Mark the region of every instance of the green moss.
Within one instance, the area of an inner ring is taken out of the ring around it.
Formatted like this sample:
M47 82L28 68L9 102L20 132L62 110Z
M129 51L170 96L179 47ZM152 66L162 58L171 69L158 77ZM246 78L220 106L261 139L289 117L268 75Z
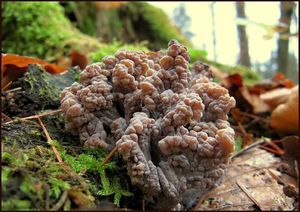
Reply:
M14 53L29 56L33 56L49 60L47 61L52 61L64 55L66 55L72 50L78 50L88 52L93 49L95 50L99 48L99 44L97 40L83 34L73 26L69 20L64 15L64 10L62 6L60 6L58 2L3 2L2 15L3 43L2 41L3 52L8 53Z
M43 135L42 130L38 124L34 122L30 121L25 121L27 122L4 125L2 127L2 143L7 146L26 149L33 147L37 145L41 145L48 146L45 142L44 133Z
M190 56L190 60L192 63L196 61L197 60L201 60L202 58L206 58L208 54L205 50L203 50L192 48L188 48L188 52Z
M235 138L235 144L234 151L236 152L240 152L238 151L242 150L243 146L243 141L242 137L238 136Z
M55 178L51 178L50 177L49 182L51 186L50 195L51 195L55 198L57 198L61 195L60 194L62 191L70 189L71 187L69 183L64 181L60 179Z
M6 162L2 166L2 210L33 210L37 209L40 210L45 209L46 204L45 199L46 192L49 196L49 201L48 199L49 208L54 208L63 192L71 190L82 194L85 200L90 199L82 207L90 207L94 198L90 195L88 184L85 183L85 180L75 173L65 165L59 164L53 152L49 149L39 146L35 146L34 148L24 149L17 148L14 146L7 146L4 144L3 149L2 160ZM70 196L67 196L68 200L74 202ZM76 209L76 202L72 207Z
M33 64L28 66L27 71L24 75L12 83L12 88L18 87L22 89L10 94L9 98L5 99L9 101L3 101L3 107L7 114L11 116L27 116L32 115L36 113L41 110L50 109L57 109L60 105L60 92L66 87L70 86L74 81L80 71L75 69L69 69L69 71L63 74L53 76L53 75L45 71L42 66Z
M16 197L5 201L2 200L2 209L7 210L29 210L31 204L29 200L21 200Z
M45 106L53 105L56 101L58 105L59 99L60 91L57 87L52 85L49 80L52 76L41 68L37 66L33 65L32 65L28 67L28 72L25 73L24 77L20 80L22 88L26 90L27 93L29 98L42 104L42 108L43 110Z
M80 30L82 32L91 36L96 36L97 27L96 22L96 7L95 7L93 2L64 2L60 4L63 5L65 9L65 15L71 19L74 26Z
M203 51L204 50L199 50L191 48L189 50L190 58L191 58L190 62L193 63L198 60L202 62L204 62L217 68L222 72L230 74L238 73L241 74L244 80L246 85L250 86L257 82L260 78L259 74L254 70L253 69L238 65L234 66L230 66L217 62L209 60L205 57L207 57L207 52Z
M116 41L113 42L109 44L103 44L100 50L96 52L90 54L90 58L92 62L98 62L102 60L103 58L104 57L108 55L114 55L117 51L122 49L140 51L148 51L148 49L145 45L144 43L136 44L124 44L120 42Z
M149 41L149 48L158 50L166 46L168 42L172 39L176 39L183 44L191 47L192 45L190 41L184 36L176 26L172 24L168 16L164 13L162 9L153 6L148 3L144 2L131 2L126 4L120 8L120 14L124 21L126 18L130 18L132 22L131 24L133 29L136 34L136 38L138 38L138 41L147 40Z
M230 66L226 65L216 62L205 60L203 60L207 63L214 66L219 69L219 70L224 72L230 74L238 73L242 75L244 81L247 86L250 86L254 84L261 79L258 73L252 69L242 66L239 65L235 66Z
M94 194L99 196L100 199L107 196L111 196L113 200L116 205L120 206L121 198L131 196L132 194L128 189L126 183L121 184L120 181L125 181L120 174L123 171L116 164L118 158L117 156L113 157L111 161L102 166L101 163L107 155L108 153L102 149L96 150L86 150L82 153L76 157L69 154L67 152L57 141L51 141L51 144L56 146L61 155L63 160L67 162L74 171L83 175L89 173L97 177L98 175L101 181L96 184L91 183L93 187ZM107 171L112 172L109 178L108 176Z

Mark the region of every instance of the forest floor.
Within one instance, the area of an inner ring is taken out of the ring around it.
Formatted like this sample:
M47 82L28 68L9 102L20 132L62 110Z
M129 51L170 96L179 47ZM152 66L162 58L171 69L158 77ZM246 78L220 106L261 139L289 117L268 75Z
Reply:
M57 75L50 74L53 67L45 65L27 65L15 61L6 64L6 73L3 78L7 81L2 87L1 147L2 153L2 209L62 209L66 210L80 208L114 209L118 208L142 210L146 208L140 190L132 186L126 172L126 166L116 152L110 159L109 153L101 150L97 151L84 149L77 136L73 136L65 131L63 116L60 111L59 94L63 88L69 86L77 79L80 72L79 68L72 68L63 74ZM288 104L294 84L282 75L278 75L268 81L258 83L250 88L243 85L243 80L239 74L231 74L219 79L236 99L238 103L236 108L231 111L229 120L236 133L236 142L235 151L231 158L227 174L222 184L200 199L194 210L298 210L299 160L299 147L298 128L292 126L287 122L275 129L269 126L274 122L274 112L279 103ZM279 97L264 95L269 98L263 103L261 95L282 88L290 91ZM289 114L289 119L294 118ZM215 70L215 74L221 70ZM18 75L13 73L23 73Z

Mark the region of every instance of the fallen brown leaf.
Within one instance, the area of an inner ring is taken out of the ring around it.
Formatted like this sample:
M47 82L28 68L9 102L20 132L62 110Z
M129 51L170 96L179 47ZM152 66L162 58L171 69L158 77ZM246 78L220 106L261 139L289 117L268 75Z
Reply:
M299 133L299 121L298 116L299 104L298 100L299 96L298 85L293 88L292 87L291 93L289 97L285 103L279 105L273 110L271 116L270 125L273 129L274 128L280 132L289 133Z
M226 76L222 82L224 86L228 89L231 95L235 98L237 103L237 107L243 111L249 112L252 113L261 113L270 111L271 108L263 101L260 99L258 95L250 93L248 88L244 85L242 76L240 74L236 73L237 74L233 74Z
M286 102L291 92L291 89L285 88L276 88L276 89L269 91L260 95L260 99L261 99L267 104L274 109L276 107L280 104Z
M78 65L82 71L88 64L88 60L87 57L83 54L76 51L72 51L69 56L70 56L72 62L72 66L76 66Z
M31 57L22 56L14 54L1 54L2 60L1 67L1 71L2 81L1 88L6 87L4 88L8 88L7 84L11 81L13 81L22 76L27 70L28 65L31 64L38 64L43 65L46 71L52 74L59 74L65 71L66 69L62 67L52 64L40 59Z
M290 210L294 209L295 199L289 197L285 194L283 189L285 185L282 185L282 179L280 179L281 173L276 170L276 169L282 161L281 158L277 157L270 153L257 147L255 147L233 159L231 164L229 165L226 177L222 183L212 191L198 204L194 210L232 210L236 211L243 210L254 210L258 207L262 210Z

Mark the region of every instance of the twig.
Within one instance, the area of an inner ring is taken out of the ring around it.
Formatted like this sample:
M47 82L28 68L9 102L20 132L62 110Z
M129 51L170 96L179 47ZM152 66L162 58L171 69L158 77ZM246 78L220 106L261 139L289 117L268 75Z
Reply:
M239 111L239 113L247 117L255 119L258 118L258 119L267 123L269 123L269 120L259 116L245 112Z
M58 113L62 111L62 109L59 109L51 111L41 114L39 114L26 117L21 118L17 118L17 120L25 120L37 118L49 115L54 115L52 114ZM13 122L16 120L12 120L7 122L4 124L8 124Z
M8 116L2 112L1 113L1 114L6 120L11 121L13 120Z
M247 133L245 129L242 124L238 121L237 122L238 126L244 137L248 134Z
M15 88L5 91L7 93L14 92L20 90L22 90L22 87L19 87Z
M39 123L43 129L44 133L46 136L48 142L49 144L51 140L52 142L52 140L48 132L40 118L41 117L37 117ZM55 146L54 146L50 144L56 156L58 161L60 162L58 163L63 163L63 161L60 155Z
M257 201L249 192L247 188L241 183L237 180L236 183L241 189L249 198L251 200L260 208L260 210L264 211L263 210L263 209Z
M282 155L282 153L277 150L264 146L261 145L260 148L264 149L268 151L278 155Z
M143 198L142 203L142 211L145 211L145 200Z
M283 181L281 181L283 180L279 177L268 168L266 168L266 169L273 179L280 183L284 185L285 185L287 184Z
M12 81L9 81L6 85L2 87L2 91L5 91L12 83Z
M254 119L248 123L245 127L246 128L247 128L251 125L259 121L260 117L258 117Z
M102 166L106 164L117 150L117 146L116 145L113 149L106 157L101 163L100 166Z
M68 191L64 191L59 200L50 210L52 211L56 211L60 209L63 205L67 199L68 195Z
M257 146L258 145L262 144L266 142L265 140L261 140L261 141L256 142L246 147L240 151L233 154L231 158L232 159L237 156L244 153L249 150L252 149L252 148Z
M299 188L299 175L298 162L296 159L295 162L294 160L295 166L296 176L297 188Z
M285 153L283 149L282 151L282 149L278 147L279 146L275 144L277 143L267 140L266 139L266 143L273 147L274 149L278 151L278 154L283 155Z

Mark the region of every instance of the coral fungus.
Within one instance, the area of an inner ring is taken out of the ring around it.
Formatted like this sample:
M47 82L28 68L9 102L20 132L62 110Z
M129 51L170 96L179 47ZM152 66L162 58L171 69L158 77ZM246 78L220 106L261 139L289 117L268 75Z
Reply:
M127 164L127 168L132 184L137 186L143 190L149 201L148 206L155 209L171 209L180 204L186 209L192 207L196 200L215 186L220 183L225 171L229 156L234 147L234 133L227 120L227 112L236 105L234 98L229 96L228 91L216 83L212 81L210 70L206 64L199 62L195 62L191 72L189 68L189 56L186 48L174 40L170 40L167 53L159 52L144 52L121 50L114 55L103 58L102 63L91 64L81 73L80 81L65 89L61 94L61 107L65 115L67 131L78 133L85 146L105 148L110 151L115 145Z

